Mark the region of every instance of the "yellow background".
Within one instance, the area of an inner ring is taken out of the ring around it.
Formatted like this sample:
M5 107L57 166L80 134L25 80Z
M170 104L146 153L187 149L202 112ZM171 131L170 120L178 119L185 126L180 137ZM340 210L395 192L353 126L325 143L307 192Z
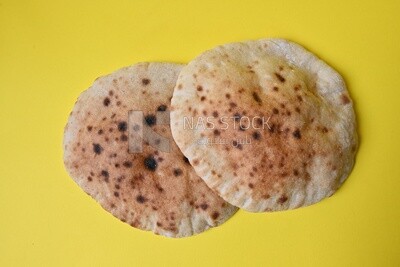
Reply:
M85 265L168 266L400 266L400 113L398 109L400 94L400 1L393 1L315 1L174 1L63 1L0 1L0 262L0 266L23 265L81 266ZM77 96L99 76L140 61L162 61L187 62L203 51L224 43L264 37L283 37L298 42L315 53L343 74L356 105L361 143L355 168L347 181L336 195L313 206L286 212L257 214L240 211L224 225L194 237L177 240L165 238L135 229L119 221L103 210L70 179L63 167L61 146L64 126Z

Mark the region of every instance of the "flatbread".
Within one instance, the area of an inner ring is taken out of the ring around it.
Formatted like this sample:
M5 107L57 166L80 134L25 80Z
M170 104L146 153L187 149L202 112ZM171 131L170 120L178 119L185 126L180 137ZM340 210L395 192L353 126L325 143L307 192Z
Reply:
M65 128L64 143L64 160L66 168L73 179L84 191L90 195L105 209L121 220L134 227L170 237L184 237L202 232L211 227L221 224L234 214L237 208L227 203L209 188L195 172L173 141L169 125L157 123L157 112L168 112L170 108L170 101L177 76L182 67L182 65L162 63L143 63L123 68L109 75L97 79L91 87L80 95L75 105ZM169 140L169 150L162 151L149 141L142 146L142 153L133 153L129 148L134 131L139 131L142 126L144 136L154 132ZM130 111L143 111L144 125L131 124Z
M183 153L194 167L196 172L207 184L229 203L252 212L273 211L292 209L315 203L331 195L336 191L351 172L357 148L356 124L352 101L341 76L334 70L315 56L295 43L280 39L266 39L254 41L227 44L203 53L183 68L178 78L172 101L171 124L173 137Z

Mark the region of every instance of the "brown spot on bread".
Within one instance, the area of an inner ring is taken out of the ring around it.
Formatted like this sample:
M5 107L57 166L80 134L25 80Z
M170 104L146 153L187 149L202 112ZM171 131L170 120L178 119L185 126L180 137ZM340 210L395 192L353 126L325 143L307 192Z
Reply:
M127 168L131 168L132 166L132 162L128 161L125 161L123 164L123 166Z
M288 199L288 197L284 195L283 195L278 199L278 203L281 204L285 203Z
M203 210L207 210L208 206L208 204L204 203L200 205L201 209Z
M234 147L238 148L236 149L242 150L243 148L242 144L239 144L235 139L232 143Z
M218 117L218 113L219 112L215 111L212 113L213 117L217 118Z
M139 194L136 198L136 201L141 204L145 203L147 200L144 196L140 195Z
M107 96L103 101L103 105L105 106L109 106L110 102L111 102L109 98Z
M156 160L155 160L153 156L149 156L144 159L144 164L147 169L151 171L155 171L158 165Z
M181 173L183 173L181 169L177 168L175 168L173 172L175 176L179 176L183 174Z
M127 130L127 123L124 121L120 121L122 122L119 122L118 126L118 130L121 132L123 132Z
M128 136L124 134L122 134L120 138L121 138L121 141L127 141L128 140Z
M145 86L149 84L150 83L150 79L146 78L143 78L142 80L142 84Z
M220 214L219 213L215 211L216 212L213 212L211 216L213 220L216 220L219 216Z
M106 170L102 170L101 172L101 176L105 177L104 178L104 181L107 182L109 182L109 172Z
M152 114L148 114L150 115L145 116L145 121L147 125L152 126L156 124L156 117Z
M286 80L285 78L278 73L274 72L276 73L274 73L276 77L277 77L280 82L284 83Z
M165 105L160 105L159 107L158 105L157 111L161 111L162 112L167 110L167 106Z
M355 152L357 148L356 144L355 146L354 144L351 149L352 152Z
M343 94L341 96L342 104L345 104L343 105L350 103L350 100L347 95Z
M269 128L268 127L268 131L271 133L274 133L276 128L276 125L275 124L271 124Z
M93 144L93 152L94 150L95 154L100 155L103 150L102 146L100 144L94 143Z
M301 134L299 129L297 129L293 132L293 136L297 139L301 139Z
M202 96L200 100L202 101L206 100L206 97L204 96Z
M270 197L270 195L268 194L266 194L262 196L262 198L267 199L271 198Z
M90 132L91 131L93 127L91 126L87 126L87 130Z
M256 92L253 92L252 97L253 95L253 99L258 103L261 104L262 102L261 98L259 96Z
M156 187L158 191L162 193L163 191L164 193L164 189L158 184L156 184Z
M236 112L233 116L234 120L236 121L240 121L241 117L242 117L241 114L237 113ZM261 120L261 124L260 125L262 124L262 120L259 118L257 118Z
M254 131L252 135L253 139L258 140L261 138L261 134L257 131L255 131L255 133Z
M198 87L197 85L197 91L201 92L202 90L203 92L203 88L200 84Z
M228 99L232 98L230 97L232 96L228 93L224 96Z

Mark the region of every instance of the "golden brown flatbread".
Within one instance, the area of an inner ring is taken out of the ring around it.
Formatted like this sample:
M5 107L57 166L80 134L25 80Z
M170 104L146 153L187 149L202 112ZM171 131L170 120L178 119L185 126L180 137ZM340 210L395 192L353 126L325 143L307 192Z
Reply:
M163 63L143 63L121 69L109 75L97 79L91 87L80 95L75 105L65 128L64 143L64 161L67 170L76 183L105 209L121 220L139 229L154 231L155 233L170 237L183 237L199 233L222 223L233 215L237 208L227 203L209 188L196 173L173 141L170 130L170 126L157 123L157 112L168 112L175 82L182 65ZM132 153L129 148L131 130L137 131L141 127L147 129L145 135L154 132L170 140L169 151L163 151L146 141L142 153ZM128 114L131 111L143 111L144 125L131 125Z
M253 212L285 210L313 204L333 194L348 176L353 166L357 145L356 124L352 101L341 76L334 70L315 56L295 43L280 39L265 39L263 40L227 44L203 53L183 68L178 78L172 101L171 124L173 137L183 153L194 167L196 172L210 187L231 204Z

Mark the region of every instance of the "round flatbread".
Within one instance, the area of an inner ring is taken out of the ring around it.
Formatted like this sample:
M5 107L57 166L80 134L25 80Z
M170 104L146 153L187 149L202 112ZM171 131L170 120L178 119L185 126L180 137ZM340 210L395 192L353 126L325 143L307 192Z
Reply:
M177 77L182 66L177 64L157 63L143 63L123 68L109 75L97 79L91 87L80 95L75 105L65 128L64 141L64 162L69 174L80 187L116 217L134 227L170 237L183 237L202 232L211 227L219 225L233 215L237 208L227 203L209 188L193 169L174 142L170 131L169 116L161 116L169 113L170 102ZM144 141L137 139L138 134Z
M344 81L338 73L311 53L295 43L280 39L265 39L256 41L223 45L202 54L183 68L178 78L172 101L171 124L173 137L183 153L206 183L229 203L244 209L255 212L285 210L313 204L331 195L336 191L351 172L357 147L356 125L352 102L348 94Z

